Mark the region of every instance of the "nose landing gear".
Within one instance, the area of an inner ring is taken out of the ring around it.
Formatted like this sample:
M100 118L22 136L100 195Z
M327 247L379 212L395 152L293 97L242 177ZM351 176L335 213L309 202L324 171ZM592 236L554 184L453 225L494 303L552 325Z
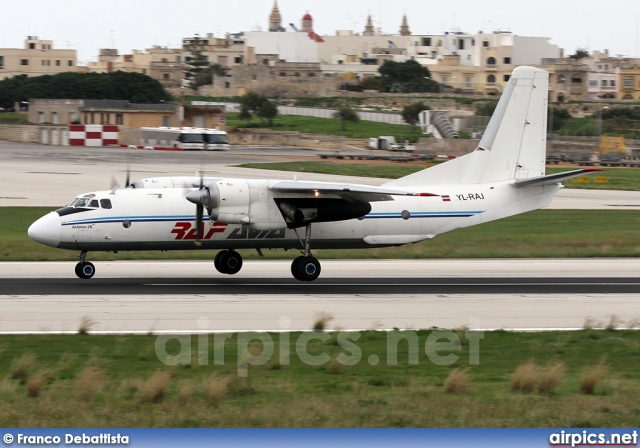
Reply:
M79 261L75 267L75 273L79 278L84 279L89 279L93 277L95 273L95 266L90 262L85 261L87 253L86 251L82 251L79 256Z

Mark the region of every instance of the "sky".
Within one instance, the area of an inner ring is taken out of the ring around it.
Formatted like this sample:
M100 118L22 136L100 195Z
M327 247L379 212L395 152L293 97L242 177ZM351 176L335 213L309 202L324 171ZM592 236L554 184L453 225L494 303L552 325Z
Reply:
M374 26L389 34L398 34L402 16L406 12L412 34L441 34L447 31L461 31L467 33L509 31L520 36L549 37L551 43L565 49L565 55L573 54L577 48L602 51L608 49L612 56L640 57L640 3L636 0L612 0L602 3L549 0L526 1L518 0L459 0L455 1L433 0L278 0L283 26L293 23L299 28L302 16L308 11L314 18L314 31L321 35L334 35L337 30L363 31L368 13L372 15ZM99 48L117 48L122 55L156 45L178 48L183 37L212 33L217 37L224 37L225 33L248 31L257 26L266 31L273 0L108 0L30 0L26 2L1 1L0 12L4 20L0 31L0 48L22 48L27 35L54 41L54 49L72 48L77 50L79 64L98 60Z

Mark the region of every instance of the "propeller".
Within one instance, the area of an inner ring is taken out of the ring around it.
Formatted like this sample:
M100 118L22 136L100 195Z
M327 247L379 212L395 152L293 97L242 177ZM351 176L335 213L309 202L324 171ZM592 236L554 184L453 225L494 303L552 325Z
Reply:
M186 195L186 199L196 205L196 240L202 240L202 226L204 211L205 206L210 219L217 219L217 212L215 212L219 205L219 195L220 197L218 186L214 183L205 186L203 177L201 176L198 190L194 190Z

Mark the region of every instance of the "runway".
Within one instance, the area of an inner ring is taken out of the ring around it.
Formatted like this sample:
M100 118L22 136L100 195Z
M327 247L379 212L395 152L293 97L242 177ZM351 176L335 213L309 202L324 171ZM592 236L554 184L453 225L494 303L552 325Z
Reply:
M84 317L95 323L91 329L97 332L145 333L150 332L254 331L307 330L311 328L318 313L328 313L334 317L330 327L354 330L433 327L456 328L464 326L485 329L536 329L581 328L587 320L606 325L613 315L628 323L640 317L640 279L633 277L640 267L638 260L515 260L323 261L323 277L312 283L301 283L289 278L289 261L248 261L239 275L233 277L217 274L208 262L123 262L97 263L99 275L89 281L73 278L73 263L3 263L0 278L2 316L0 320L0 332L76 332Z

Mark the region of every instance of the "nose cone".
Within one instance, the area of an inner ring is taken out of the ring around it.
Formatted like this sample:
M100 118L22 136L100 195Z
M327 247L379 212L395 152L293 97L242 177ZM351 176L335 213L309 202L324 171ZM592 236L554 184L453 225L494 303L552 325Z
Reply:
M56 212L52 212L35 221L29 228L28 233L29 237L41 244L53 247L58 247L60 243L62 233L60 217Z

